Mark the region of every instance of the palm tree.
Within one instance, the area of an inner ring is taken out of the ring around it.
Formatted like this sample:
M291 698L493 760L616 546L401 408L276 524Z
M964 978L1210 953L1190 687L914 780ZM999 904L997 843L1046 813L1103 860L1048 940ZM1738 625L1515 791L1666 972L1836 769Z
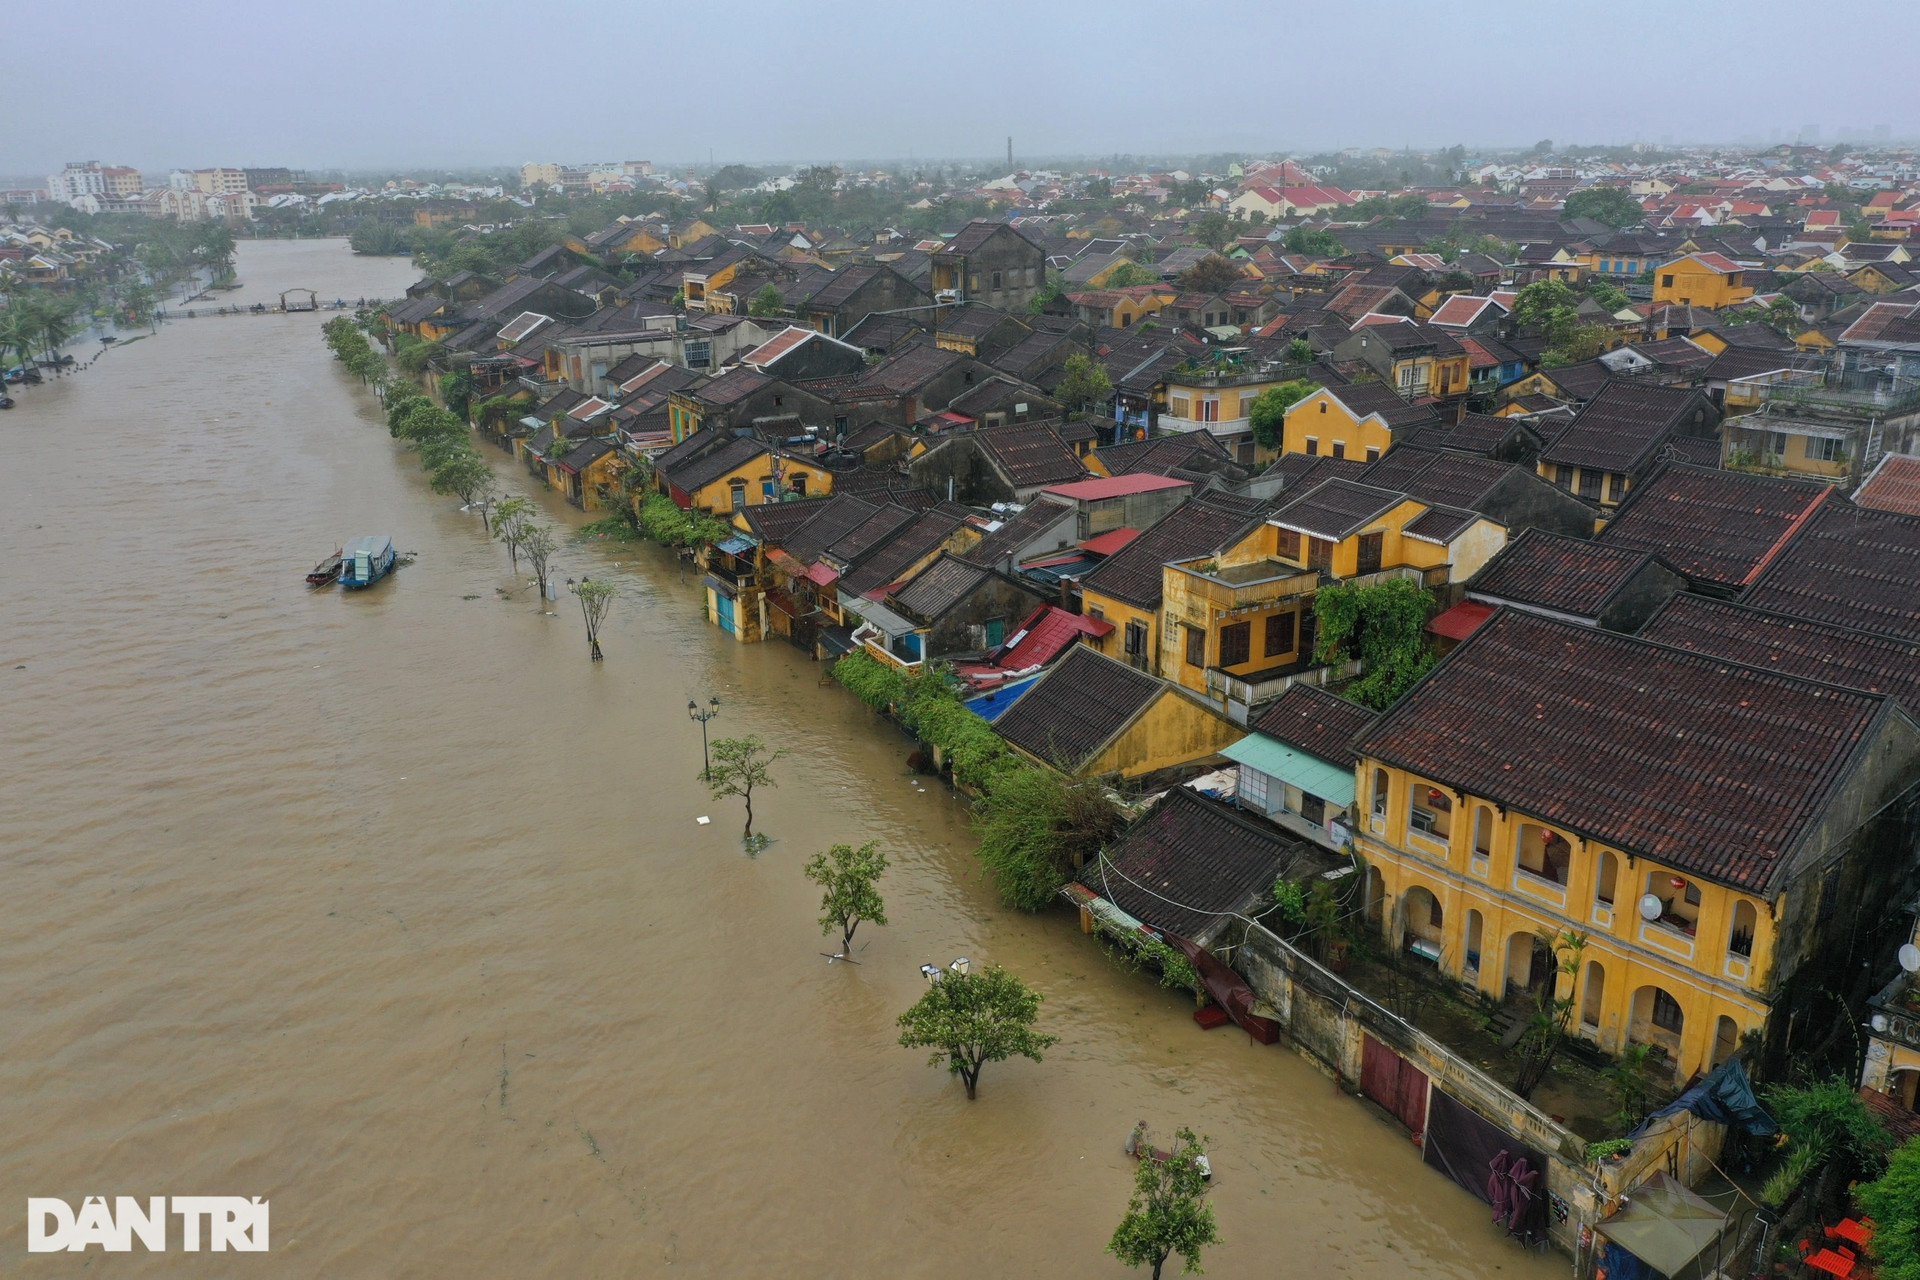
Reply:
M29 367L32 362L36 331L25 304L17 303L0 312L0 363L4 363L8 352L16 353L22 367Z
M50 362L58 356L58 348L72 335L71 314L60 302L49 299L36 307L32 319L35 335L44 347Z

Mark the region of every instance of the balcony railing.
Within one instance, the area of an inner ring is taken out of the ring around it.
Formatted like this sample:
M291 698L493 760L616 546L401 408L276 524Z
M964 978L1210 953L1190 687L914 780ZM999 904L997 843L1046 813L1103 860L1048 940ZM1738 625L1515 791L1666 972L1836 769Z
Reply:
M1320 574L1275 560L1267 559L1244 565L1219 566L1210 560L1192 561L1171 566L1188 580L1184 584L1189 595L1200 598L1221 609L1238 610L1311 593L1318 587Z

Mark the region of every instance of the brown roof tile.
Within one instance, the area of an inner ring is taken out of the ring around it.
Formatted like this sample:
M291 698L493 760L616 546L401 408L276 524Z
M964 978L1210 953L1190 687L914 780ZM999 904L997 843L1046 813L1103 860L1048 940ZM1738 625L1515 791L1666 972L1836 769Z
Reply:
M1290 687L1250 725L1253 730L1331 763L1350 768L1355 760L1351 743L1376 717L1374 710L1313 686L1296 683Z
M1007 741L1042 760L1057 761L1069 769L1077 769L1169 687L1161 681L1083 645L1076 646L998 718L993 726Z
M1770 890L1788 855L1816 824L1847 762L1886 705L1884 699L1509 609L1501 610L1355 742L1356 751L1621 849L1704 877L1755 891Z
M1598 539L1603 545L1658 554L1695 584L1732 592L1748 585L1784 546L1818 504L1833 491L1826 485L1679 464L1669 466L1635 489Z
M1755 579L1743 602L1801 616L1882 633L1920 638L1920 518L1868 510L1830 499Z

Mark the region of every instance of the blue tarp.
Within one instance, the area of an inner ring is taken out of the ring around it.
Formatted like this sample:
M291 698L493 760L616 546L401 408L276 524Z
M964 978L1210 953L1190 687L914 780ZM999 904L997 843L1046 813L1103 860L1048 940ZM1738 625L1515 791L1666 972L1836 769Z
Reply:
M1039 677L1035 675L1024 679L1003 684L986 693L967 700L964 705L987 721L992 722L1016 700Z
M1688 1111L1706 1120L1742 1129L1755 1136L1770 1136L1779 1133L1778 1125L1759 1103L1739 1060L1735 1058L1723 1064L1664 1108L1654 1113L1634 1131L1633 1137L1644 1131L1655 1121L1682 1111Z

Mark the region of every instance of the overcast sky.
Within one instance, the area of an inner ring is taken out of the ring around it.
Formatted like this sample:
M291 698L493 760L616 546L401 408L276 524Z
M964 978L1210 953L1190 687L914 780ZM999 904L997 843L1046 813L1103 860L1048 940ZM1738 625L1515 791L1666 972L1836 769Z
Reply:
M1137 3L1127 0L810 0L806 3L617 3L611 0L342 0L317 5L225 0L90 0L6 55L0 77L0 173L39 174L80 158L157 169L212 166L375 167L498 165L534 160L805 161L1002 155L1010 133L1017 157L1305 150L1330 146L1525 145L1541 137L1580 142L1780 140L1818 125L1821 140L1866 139L1882 124L1897 138L1920 136L1920 80L1897 5L1839 0L1714 0L1571 4L1531 0Z

